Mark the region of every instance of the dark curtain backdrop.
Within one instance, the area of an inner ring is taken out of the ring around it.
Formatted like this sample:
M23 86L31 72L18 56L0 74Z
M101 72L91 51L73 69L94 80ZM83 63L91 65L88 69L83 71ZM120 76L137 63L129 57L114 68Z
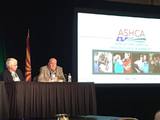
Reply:
M28 1L24 4L25 3L10 3L13 5L4 4L8 7L3 9L4 13L1 16L0 22L3 26L1 28L4 33L3 37L4 37L6 45L6 57L14 57L18 59L18 64L20 69L24 72L25 68L25 50L26 38L28 27L30 30L30 43L31 53L32 75L33 77L37 75L41 66L47 64L49 57L56 57L58 60L58 64L64 68L64 72L67 73L72 72L72 44L73 36L72 32L73 24L73 16L74 10L73 12L72 0L64 2L64 4L57 0L53 1L48 1L43 2L39 1L40 2L34 2Z

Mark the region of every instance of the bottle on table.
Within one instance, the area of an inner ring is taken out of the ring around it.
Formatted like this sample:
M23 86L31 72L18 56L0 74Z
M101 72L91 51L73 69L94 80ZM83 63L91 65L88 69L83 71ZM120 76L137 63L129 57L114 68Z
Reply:
M72 77L70 72L68 75L68 82L72 82Z

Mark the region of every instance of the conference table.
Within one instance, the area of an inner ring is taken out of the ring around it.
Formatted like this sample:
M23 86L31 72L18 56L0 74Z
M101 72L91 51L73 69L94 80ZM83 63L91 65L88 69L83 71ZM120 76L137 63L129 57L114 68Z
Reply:
M29 82L16 82L8 83L0 82L0 118L21 118L52 118L56 116L56 114L58 114L65 113L70 115L68 116L87 115L91 114L93 115L97 113L96 108L96 102L95 87L94 83L80 83L74 82L68 83L69 82L60 83L51 83Z
M9 104L8 98L5 87L4 82L1 82L0 80L0 119L5 118L3 119L8 119L9 117L9 105L8 102Z

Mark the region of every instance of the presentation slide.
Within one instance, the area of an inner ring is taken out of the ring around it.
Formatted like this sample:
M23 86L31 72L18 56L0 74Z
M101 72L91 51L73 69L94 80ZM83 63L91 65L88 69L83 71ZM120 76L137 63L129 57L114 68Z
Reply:
M154 18L135 17L127 16L109 15L78 12L77 19L77 36L78 42L77 40L78 51L77 49L78 55L78 82L88 82L112 84L135 84L156 83L160 83L160 19Z

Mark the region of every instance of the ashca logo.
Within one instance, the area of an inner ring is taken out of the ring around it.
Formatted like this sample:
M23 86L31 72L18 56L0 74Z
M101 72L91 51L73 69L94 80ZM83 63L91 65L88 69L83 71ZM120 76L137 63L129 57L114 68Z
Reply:
M143 30L135 29L120 29L118 35L117 39L115 40L121 42L127 41L138 42L144 42L146 39L144 33L144 31Z

